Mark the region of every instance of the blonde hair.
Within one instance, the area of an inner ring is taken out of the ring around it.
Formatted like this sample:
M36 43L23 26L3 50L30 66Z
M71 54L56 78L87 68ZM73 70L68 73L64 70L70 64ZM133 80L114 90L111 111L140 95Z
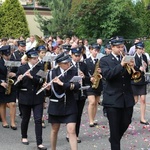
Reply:
M24 54L21 58L21 63L24 64L28 62L28 59L26 54Z

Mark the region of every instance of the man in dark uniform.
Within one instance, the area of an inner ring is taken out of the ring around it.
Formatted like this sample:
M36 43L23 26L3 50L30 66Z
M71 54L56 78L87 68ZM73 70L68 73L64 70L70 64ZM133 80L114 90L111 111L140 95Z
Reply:
M110 132L110 136L109 140L111 144L111 150L120 150L120 141L124 133L127 129L131 121L132 116L133 112L133 107L135 103L134 100L131 85L131 74L128 73L125 67L127 63L124 61L124 57L121 61L120 58L120 53L123 51L124 47L124 41L122 37L115 37L110 40L112 52L111 54L101 58L100 67L102 72L102 76L106 79L106 83L103 90L103 104L106 109L107 113L107 117L109 121ZM134 62L130 60L129 66L134 66Z
M82 57L82 49L80 48L75 48L71 49L72 64L76 67L78 76L81 76L82 77L81 86L84 86L90 84L90 78L88 74L88 70L86 64L84 62L80 62L80 61ZM77 103L78 111L77 119L76 128L77 142L80 143L81 143L81 140L79 138L79 134L81 119L82 114L85 103L87 97L86 90L81 90L77 92L74 95L75 98ZM66 138L69 143L69 139L67 136Z
M26 46L26 42L24 41L18 41L18 48L11 56L11 60L16 61L21 61L21 57L25 54Z

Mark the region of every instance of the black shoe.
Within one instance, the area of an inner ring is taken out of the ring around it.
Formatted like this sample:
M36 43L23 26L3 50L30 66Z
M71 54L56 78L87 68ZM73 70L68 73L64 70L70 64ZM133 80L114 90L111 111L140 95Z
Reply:
M66 138L67 142L69 142L69 138L67 136Z
M26 145L30 145L29 144L28 140L27 142L23 142L22 140L22 144Z
M81 140L79 139L77 139L77 143L81 143Z
M94 122L94 126L98 125L98 123L96 122Z
M9 125L2 125L3 128L9 128Z
M44 147L41 147L37 146L37 149L40 150L47 150L47 148L43 146Z
M23 143L23 139L21 140L22 144L27 145L29 145L29 142L28 141L24 142Z
M15 126L11 126L12 131L13 130L17 130L17 127Z
M140 123L145 125L149 125L150 124L146 121L147 122L140 121Z
M89 124L89 127L95 127L94 122L93 124Z

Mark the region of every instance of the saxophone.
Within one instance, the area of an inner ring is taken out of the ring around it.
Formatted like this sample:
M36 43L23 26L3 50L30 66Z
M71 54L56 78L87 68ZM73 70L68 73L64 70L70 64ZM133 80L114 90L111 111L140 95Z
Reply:
M101 78L102 80L102 75L100 73L99 74L97 70L99 67L100 61L99 59L96 63L94 72L93 76L95 80L94 81L92 84L92 88L97 89L100 81Z
M7 68L7 73L6 82L8 85L6 89L5 90L5 95L9 95L11 92L12 85L14 84L14 80L10 79L9 76L10 71L10 67Z

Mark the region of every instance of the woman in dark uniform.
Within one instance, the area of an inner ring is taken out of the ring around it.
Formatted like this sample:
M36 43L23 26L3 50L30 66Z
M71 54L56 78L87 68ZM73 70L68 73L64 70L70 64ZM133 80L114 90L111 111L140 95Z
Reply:
M98 85L96 88L92 88L92 85L95 84L96 76L98 77L100 75L100 71L98 59L96 59L97 54L99 53L100 47L98 45L94 44L95 45L92 45L90 52L91 52L91 56L87 59L86 58L87 69L88 67L89 74L91 77L90 82L91 80L90 84L90 88L87 91L88 99L89 103L88 108L89 122L89 126L92 127L93 127L98 124L97 123L95 120L96 115L97 111L97 107L100 100L100 97L102 89L102 83L101 78ZM98 74L98 76L96 75L95 77L93 76L94 72Z
M136 51L135 56L135 64L137 68L141 73L141 77L138 81L134 80L130 83L132 83L132 87L135 101L137 103L140 98L140 110L141 112L140 123L145 125L149 125L149 123L145 120L146 104L146 86L147 82L145 80L145 75L144 77L145 72L148 72L148 62L146 56L143 54L144 44L143 42L139 42L135 44Z
M10 59L11 53L10 46L8 45L5 46L2 46L0 49L1 56L0 63L0 112L2 120L2 126L5 128L9 128L9 126L6 120L6 108L7 104L9 105L10 115L11 129L16 130L17 128L15 123L16 111L16 93L15 88L13 84L8 85L8 80L11 79L12 79L12 83L16 75L15 73L11 71L11 69L5 66L5 61L11 60ZM8 91L9 86L10 88L10 94L5 92Z
M35 124L35 129L37 148L40 150L47 150L47 148L42 145L42 122L43 108L44 96L44 92L43 92L38 95L36 95L37 90L42 86L44 80L35 74L41 69L41 65L35 65L38 61L38 55L37 51L33 48L26 52L27 57L28 59L28 63L25 64L18 68L17 77L18 77L17 80L20 81L17 85L19 92L19 97L18 95L19 102L22 112L21 132L22 138L22 143L26 145L30 144L29 143L27 138L28 138L27 134L28 126L31 114L31 109L33 112L33 113ZM31 69L30 71L28 70ZM22 76L25 75L24 77Z
M51 136L50 134L51 142L51 150L56 150L57 137L60 126L61 123L65 123L67 127L67 131L69 136L69 140L71 148L71 150L77 150L77 139L75 130L77 117L77 105L76 101L74 97L74 91L75 91L79 90L80 84L76 82L71 84L70 80L77 74L76 68L73 67L70 69L65 73L62 73L70 67L70 62L71 60L68 54L63 53L58 55L56 59L55 59L57 64L58 62L58 67L49 72L48 82L54 79L53 82L50 87L50 101L48 110L49 118L49 123L51 123ZM58 77L61 73L62 75L59 79Z

